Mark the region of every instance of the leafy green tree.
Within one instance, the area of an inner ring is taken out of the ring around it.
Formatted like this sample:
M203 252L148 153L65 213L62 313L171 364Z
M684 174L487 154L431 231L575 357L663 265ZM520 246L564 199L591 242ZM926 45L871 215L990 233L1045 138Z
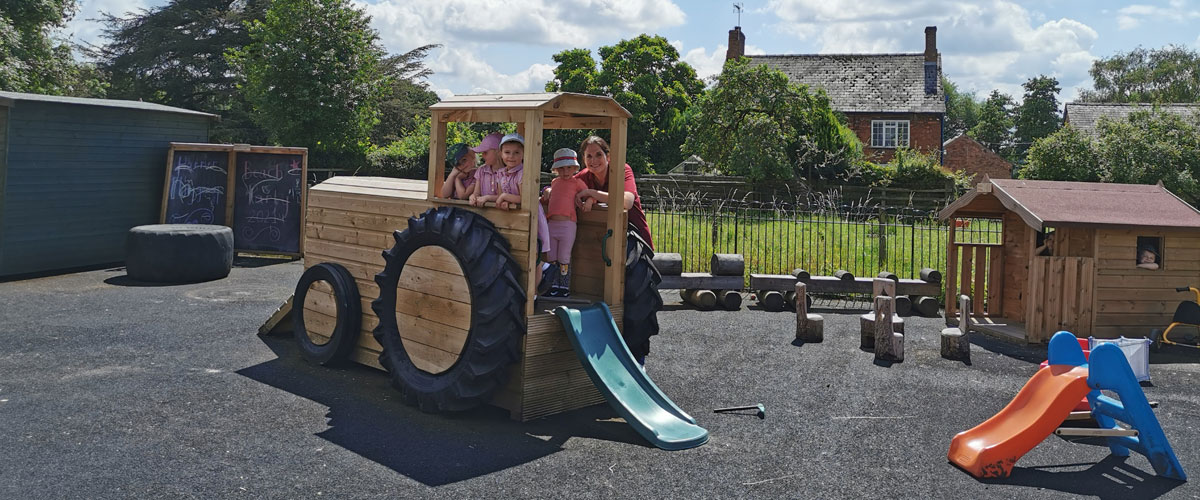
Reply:
M382 62L384 55L378 35L369 25L369 18L347 0L273 0L262 21L252 21L250 28L251 43L228 54L231 62L245 80L240 86L253 108L255 121L267 131L272 141L283 144L309 147L316 163L344 166L363 162L370 131L378 121L379 105L393 82L385 75Z
M862 146L853 132L839 120L830 107L828 97L821 91L811 93L807 87L791 83L785 74L762 65L751 65L744 59L727 62L714 87L697 100L684 147L685 154L696 154L708 161L716 163L726 173L758 179L778 179L800 177L827 179L843 176L851 164L861 158Z
M1089 72L1093 78L1094 89L1081 92L1080 101L1122 103L1146 102L1167 103L1191 103L1200 102L1200 53L1184 47L1171 45L1160 49L1147 49L1139 47L1127 53L1121 53L1094 61Z
M1023 84L1025 91L1022 104L1015 110L1015 155L1023 162L1026 152L1035 140L1048 136L1058 129L1061 123L1061 116L1058 109L1057 93L1062 91L1056 78L1040 75L1030 79Z
M437 95L429 89L425 79L433 73L425 66L424 59L429 51L441 46L437 44L429 44L409 51L403 54L388 56L382 61L383 73L389 77L393 83L386 99L380 104L380 120L370 134L373 144L384 144L395 141L418 125L413 116L428 114L427 108L438 101Z
M86 51L111 78L110 98L141 100L217 114L223 118L212 128L213 141L261 143L267 140L266 132L252 121L250 106L237 88L237 73L223 54L228 51L240 49L251 42L247 26L250 21L263 19L267 0L174 0L166 5L120 16L103 13L104 36L109 42L101 46L88 47Z
M103 96L105 85L93 66L76 62L73 58L69 44L53 36L54 30L65 27L76 11L77 5L76 0L4 0L0 5L0 90L46 94L97 97Z
M961 92L956 85L943 75L941 79L947 101L946 122L946 137L952 138L967 132L978 123L981 110L981 105L972 92Z
M1013 101L1011 97L997 90L993 90L981 107L978 123L968 131L968 135L979 142L992 151L1007 158L1011 158L1014 126L1013 113Z
M1046 137L1036 140L1028 152L1026 164L1019 170L1019 177L1027 179L1099 182L1101 178L1100 160L1094 142L1074 127L1066 126Z
M1068 126L1036 142L1029 152L1028 164L1020 171L1020 177L1034 179L1089 181L1149 184L1161 181L1169 190L1192 203L1200 201L1200 146L1200 118L1190 117L1154 110L1132 113L1127 120L1101 119L1098 129L1099 137L1094 141L1088 139L1072 127Z
M548 92L563 91L610 95L633 115L628 124L627 159L636 172L648 172L671 168L684 158L679 147L686 137L686 128L678 126L681 116L704 89L704 85L691 66L680 60L678 51L663 37L644 35L599 48L600 68L599 72L588 49L571 49L554 55L557 64L554 80L545 85Z

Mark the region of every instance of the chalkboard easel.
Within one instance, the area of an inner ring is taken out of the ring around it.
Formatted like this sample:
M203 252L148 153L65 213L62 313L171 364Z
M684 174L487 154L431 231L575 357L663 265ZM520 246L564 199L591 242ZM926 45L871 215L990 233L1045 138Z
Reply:
M241 144L169 143L160 223L177 223L222 224L234 230L235 250L239 252L299 257L303 255L307 184L307 148L256 146Z

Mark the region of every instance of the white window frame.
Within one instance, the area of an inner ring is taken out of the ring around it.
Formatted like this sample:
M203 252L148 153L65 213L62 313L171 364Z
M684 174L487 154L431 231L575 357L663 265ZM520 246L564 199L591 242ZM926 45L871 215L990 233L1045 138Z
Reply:
M909 120L872 120L871 125L871 139L870 143L872 148L893 148L908 147L910 143L911 126ZM888 144L888 132L891 132L891 144Z

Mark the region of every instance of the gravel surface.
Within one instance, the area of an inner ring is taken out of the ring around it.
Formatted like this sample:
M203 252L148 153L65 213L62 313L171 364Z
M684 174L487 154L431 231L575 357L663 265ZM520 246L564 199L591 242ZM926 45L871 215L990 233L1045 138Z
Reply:
M257 328L290 295L302 265L240 259L228 279L190 285L148 286L130 281L120 268L0 283L0 498L288 498L539 497L1040 498L1200 498L1200 487L1156 477L1145 457L1110 458L1107 447L1050 437L1019 461L1012 477L1001 481L979 481L946 462L950 438L1000 411L1034 372L1045 350L976 337L970 365L937 356L941 318L907 318L906 361L885 367L859 348L857 315L845 310L815 310L827 319L823 344L794 343L794 315L763 311L752 305L737 312L698 312L681 306L676 292L663 292L667 302L646 368L657 385L711 433L709 444L678 453L651 447L604 404L526 423L509 421L507 412L490 406L454 416L427 415L404 405L381 371L359 366L331 370L304 363L289 336L257 337ZM1152 385L1144 388L1186 472L1200 478L1200 351L1180 349L1152 356ZM713 407L764 403L767 417L712 413Z

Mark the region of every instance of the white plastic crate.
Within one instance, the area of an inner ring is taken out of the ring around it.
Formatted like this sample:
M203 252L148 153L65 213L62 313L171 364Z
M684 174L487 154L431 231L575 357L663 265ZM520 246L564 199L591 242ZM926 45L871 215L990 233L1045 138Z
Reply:
M1093 350L1099 345L1105 343L1115 343L1123 352L1135 376L1138 381L1150 381L1148 357L1152 340L1145 338L1128 338L1122 337L1114 339L1098 339L1093 337L1089 337L1089 350Z

